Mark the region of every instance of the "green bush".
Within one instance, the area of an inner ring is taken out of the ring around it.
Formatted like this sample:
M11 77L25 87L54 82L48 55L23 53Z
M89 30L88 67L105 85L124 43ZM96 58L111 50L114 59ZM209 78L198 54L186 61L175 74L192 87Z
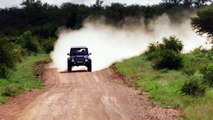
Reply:
M9 97L13 97L18 93L19 93L21 89L19 85L15 84L11 84L7 86L6 85L5 91L1 94L4 96Z
M7 78L9 71L10 70L6 67L2 66L0 66L0 78Z
M182 43L179 39L174 36L170 36L169 38L163 38L163 43L160 43L150 44L147 51L146 50L145 54L147 57L147 59L153 61L154 65L152 66L156 69L165 69L163 68L172 69L180 69L183 65L183 59L180 53L180 52L183 48L183 44Z
M154 68L157 69L165 69L163 68L172 69L178 69L182 67L183 66L182 57L180 53L177 53L172 50L166 50L162 51L159 57L154 62Z
M42 40L41 44L44 49L46 53L51 53L49 52L53 51L54 47L54 42L55 44L56 39L50 38L48 39L46 39Z
M182 43L179 39L174 36L170 36L169 38L163 38L163 43L158 43L150 44L147 51L145 53L147 59L153 61L154 65L152 66L156 69L165 69L163 68L172 69L178 69L182 67L183 62L182 57L180 53L180 52L183 48L183 44Z
M37 39L34 37L32 35L31 31L27 31L23 33L19 38L19 42L23 48L27 49L29 52L33 52L37 53L41 52L42 48L41 50L41 46Z
M187 76L191 76L195 74L196 70L197 69L193 66L196 64L189 62L191 63L187 62L185 63L184 64L182 70L184 74L189 75Z
M163 49L168 50L172 50L176 52L180 52L183 48L183 44L182 43L179 39L174 36L170 36L169 38L164 37L163 40L163 44L162 45Z
M185 95L195 96L204 95L206 90L206 89L202 84L197 81L199 80L188 80L190 81L186 81L183 85L181 89L181 92Z
M151 43L149 46L147 52L146 50L144 54L146 55L147 60L152 60L157 58L155 57L158 57L160 53L161 47L160 49L160 44L158 43Z
M1 44L0 51L0 78L6 78L8 73L10 69L13 69L16 63L20 61L22 56L23 56L22 54L23 52L21 46L18 45L14 43L15 39L11 37L7 37L3 36L5 37L0 36L0 46Z
M18 46L18 45L11 42L3 38L0 41L1 46L0 49L0 64L1 62L0 66L4 66L10 68L14 67L15 63L20 60L21 49L20 51L19 47L21 46Z
M213 65L209 65L205 67L204 67L202 71L200 72L202 72L205 83L206 83L212 87L213 87Z

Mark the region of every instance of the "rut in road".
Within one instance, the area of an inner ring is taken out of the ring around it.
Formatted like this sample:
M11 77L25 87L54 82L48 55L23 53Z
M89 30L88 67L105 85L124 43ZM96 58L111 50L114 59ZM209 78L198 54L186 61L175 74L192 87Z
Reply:
M111 77L112 73L109 68L101 71L89 73L90 72L57 73L56 69L48 69L44 75L46 87L42 94L38 95L36 98L31 101L22 109L14 109L11 113L3 118L7 120L13 119L20 120L134 120L157 119L176 119L177 111L172 109L162 109L154 107L147 99L143 99L142 96L137 95L137 91L130 88L119 85L112 81Z

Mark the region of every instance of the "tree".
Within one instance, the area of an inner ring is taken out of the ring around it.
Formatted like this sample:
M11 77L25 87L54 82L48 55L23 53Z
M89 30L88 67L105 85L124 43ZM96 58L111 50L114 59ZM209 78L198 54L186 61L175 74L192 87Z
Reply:
M93 7L98 8L102 8L102 6L104 1L98 0L96 0L96 2L93 6Z
M184 0L183 3L186 7L189 7L193 5L193 0Z
M112 21L114 23L118 23L125 18L126 14L125 4L124 6L124 4L116 3L112 3L111 6L106 6L105 11L105 17Z
M196 7L199 7L207 4L208 3L212 2L212 0L194 0L193 2Z
M28 0L24 1L20 4L25 7L34 6L38 6L36 7L41 6L42 6L42 2L39 0Z
M183 1L184 0L162 0L164 3L169 4L177 5Z
M194 7L199 7L207 4L211 4L212 2L212 0L162 0L162 2L169 5L174 5L172 6L177 5L178 5L182 4L187 7L196 6Z
M196 16L192 17L191 20L191 25L196 32L197 33L200 35L207 34L209 38L210 38L212 43L213 43L213 7L211 6L206 7L202 8L197 11Z

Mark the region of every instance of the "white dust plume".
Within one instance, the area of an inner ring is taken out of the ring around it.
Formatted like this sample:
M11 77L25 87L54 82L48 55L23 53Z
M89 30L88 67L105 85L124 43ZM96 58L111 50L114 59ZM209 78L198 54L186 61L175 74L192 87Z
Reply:
M168 16L164 15L149 23L149 29L151 29L151 32L147 32L143 24L138 25L137 27L131 28L126 27L118 28L104 24L101 22L89 22L85 23L83 28L79 30L73 31L75 30L61 30L59 34L59 38L56 43L54 47L54 51L51 52L51 59L52 57L54 67L58 68L59 71L65 71L67 68L67 58L68 58L67 54L72 46L87 46L91 55L92 60L92 64L93 71L100 70L109 67L113 63L128 58L138 55L145 51L150 43L157 42L157 41L161 42L162 38L174 35L179 38L183 42L184 46L184 52L188 52L193 49L202 45L205 45L206 39L199 36L191 29L190 22L189 20L186 20L180 24L172 24Z

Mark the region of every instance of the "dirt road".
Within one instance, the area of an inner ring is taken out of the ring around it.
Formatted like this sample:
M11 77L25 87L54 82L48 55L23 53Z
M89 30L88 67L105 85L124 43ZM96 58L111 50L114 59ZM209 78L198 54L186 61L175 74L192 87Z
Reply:
M46 86L45 89L42 90L24 94L19 96L6 105L0 106L0 119L7 120L132 120L163 119L161 120L170 119L175 119L179 111L174 109L162 109L155 107L155 105L142 95L138 95L139 92L130 88L118 84L113 81L112 77L112 73L110 69L107 69L97 72L90 73L86 72L62 73L58 73L55 69L48 69L45 73L44 77Z

